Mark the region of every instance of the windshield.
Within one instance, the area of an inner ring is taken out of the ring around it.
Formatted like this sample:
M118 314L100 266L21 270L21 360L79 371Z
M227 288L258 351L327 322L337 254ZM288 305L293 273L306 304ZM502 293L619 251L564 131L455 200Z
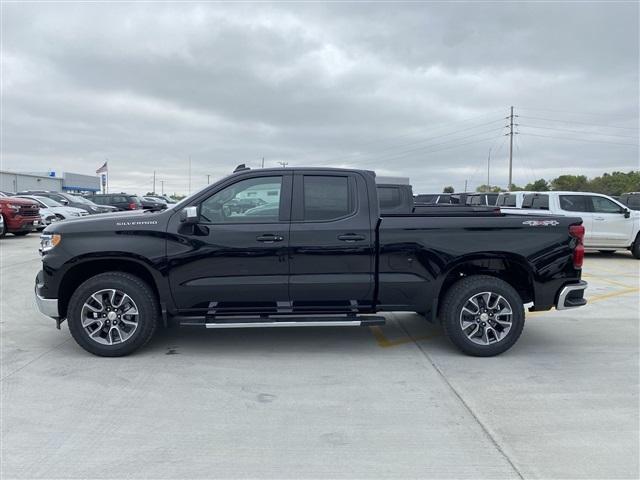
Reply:
M41 203L48 207L59 207L63 206L62 204L52 199L47 197L35 196L34 198Z

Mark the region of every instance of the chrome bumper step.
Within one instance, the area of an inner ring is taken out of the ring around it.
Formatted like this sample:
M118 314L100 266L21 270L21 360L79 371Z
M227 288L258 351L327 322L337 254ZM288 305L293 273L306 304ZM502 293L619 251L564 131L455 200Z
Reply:
M210 329L249 328L275 328L298 327L347 327L364 326L385 325L385 318L381 316L335 316L331 317L311 316L306 317L290 316L281 316L279 317L231 317L224 319L216 319L216 321L210 321L202 317L198 318L181 317L179 320L179 326L198 326Z

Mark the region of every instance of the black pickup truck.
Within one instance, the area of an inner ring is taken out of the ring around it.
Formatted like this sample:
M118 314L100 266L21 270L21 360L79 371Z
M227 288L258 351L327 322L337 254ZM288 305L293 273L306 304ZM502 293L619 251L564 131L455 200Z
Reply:
M36 277L35 294L40 311L61 323L66 318L72 335L81 347L96 355L119 356L133 352L149 341L157 327L175 324L210 328L373 325L385 322L379 312L414 311L441 323L448 338L467 355L490 356L506 351L516 342L524 326L524 304L531 310L565 309L584 305L585 282L581 280L583 226L580 218L460 214L448 217L446 208L425 213L380 214L374 172L360 170L316 168L239 170L164 211L92 216L51 225L45 229L41 242L43 267Z

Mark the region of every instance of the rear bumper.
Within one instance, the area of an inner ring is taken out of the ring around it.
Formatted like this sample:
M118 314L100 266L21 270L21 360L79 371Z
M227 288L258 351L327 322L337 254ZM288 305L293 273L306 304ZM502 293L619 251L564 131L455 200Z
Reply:
M584 297L584 292L588 286L587 282L582 280L574 284L565 285L560 291L556 305L556 310L563 310L580 307L586 305L587 301Z
M35 298L38 309L41 313L45 315L55 319L59 319L58 300L57 298L46 298L41 295L41 289L43 285L41 278L42 272L40 272L36 278L34 290Z

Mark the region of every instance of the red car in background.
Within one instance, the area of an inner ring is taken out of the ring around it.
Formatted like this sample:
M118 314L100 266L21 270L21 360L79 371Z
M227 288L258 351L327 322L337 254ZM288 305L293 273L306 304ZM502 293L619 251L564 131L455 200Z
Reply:
M18 236L23 236L35 230L38 225L40 218L39 207L37 203L31 200L22 199L9 196L5 194L0 194L0 212L4 221L4 229L0 234L2 236L8 232Z

